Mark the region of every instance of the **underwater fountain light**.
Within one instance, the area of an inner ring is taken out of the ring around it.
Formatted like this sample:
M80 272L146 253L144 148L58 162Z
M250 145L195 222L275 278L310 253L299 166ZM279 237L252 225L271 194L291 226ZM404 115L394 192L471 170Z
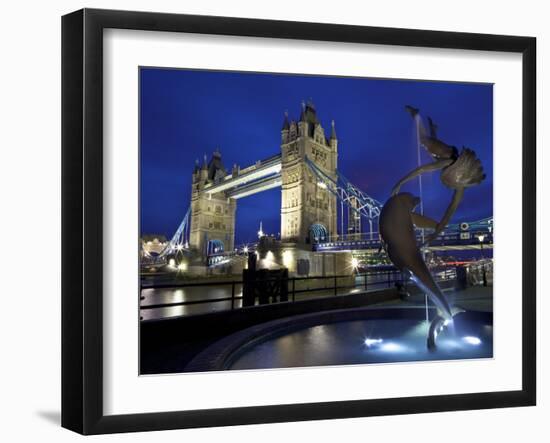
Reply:
M477 337L471 336L466 336L462 339L467 343L473 345L479 345L481 344L481 340Z
M370 338L366 338L364 341L364 344L368 347L370 347L376 344L379 344L383 342L383 339L379 338L375 339Z
M401 352L405 350L405 348L403 345L393 342L389 342L382 345L381 345L380 349L387 352Z

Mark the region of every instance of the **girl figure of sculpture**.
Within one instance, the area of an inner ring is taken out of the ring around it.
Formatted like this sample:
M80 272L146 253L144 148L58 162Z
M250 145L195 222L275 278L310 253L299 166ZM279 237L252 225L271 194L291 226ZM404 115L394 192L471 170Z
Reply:
M437 222L427 217L417 217L419 223L418 227L434 229L434 232L425 238L424 245L434 240L443 231L461 202L466 188L479 184L487 177L483 172L483 168L480 161L473 150L464 147L460 153L456 147L446 144L437 137L437 127L428 116L430 131L428 135L418 114L418 110L406 105L406 109L417 122L419 141L430 155L434 161L416 168L400 180L394 187L391 195L394 196L398 194L403 184L426 172L441 170L441 180L444 185L454 191L452 199L441 220Z

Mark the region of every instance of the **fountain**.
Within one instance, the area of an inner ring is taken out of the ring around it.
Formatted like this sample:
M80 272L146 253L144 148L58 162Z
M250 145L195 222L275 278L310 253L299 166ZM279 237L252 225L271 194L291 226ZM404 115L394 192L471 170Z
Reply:
M390 198L385 204L380 215L380 228L381 240L392 263L403 272L409 272L413 281L437 307L437 316L433 319L428 332L427 345L429 349L435 349L437 336L447 326L453 322L453 315L458 311L451 309L446 297L437 284L426 266L423 254L416 243L415 227L422 229L422 246L426 246L438 236L447 225L463 197L465 188L480 184L486 178L480 161L472 150L464 147L460 155L455 146L450 146L437 138L437 127L429 117L430 135L426 133L419 114L419 110L408 105L404 108L409 112L415 121L417 137L418 161L419 165L395 185ZM417 198L408 193L401 193L400 188L406 182L416 177L419 177L419 189L422 194L421 175L426 172L441 169L441 180L444 185L454 190L453 197L442 219L438 222L424 215L421 197ZM420 146L423 146L435 161L425 165L420 165ZM434 230L426 239L424 236L424 229ZM414 209L420 203L420 214L415 213Z

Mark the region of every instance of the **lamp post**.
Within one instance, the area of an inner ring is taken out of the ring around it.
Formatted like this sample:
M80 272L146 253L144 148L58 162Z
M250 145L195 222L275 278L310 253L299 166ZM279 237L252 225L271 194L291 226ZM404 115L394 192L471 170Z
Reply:
M481 234L480 233L477 237L480 243L480 248L482 260L484 258L483 249L483 242L485 238L485 235Z
M483 286L486 287L487 285L486 271L485 266L483 250L483 242L485 238L485 235L481 234L480 233L477 237L480 243L480 247L482 263L482 264Z

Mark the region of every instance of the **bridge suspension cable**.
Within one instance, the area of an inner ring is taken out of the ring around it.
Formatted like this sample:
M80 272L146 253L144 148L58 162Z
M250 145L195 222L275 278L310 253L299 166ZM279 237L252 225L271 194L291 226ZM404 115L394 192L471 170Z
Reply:
M336 180L329 176L319 168L306 156L305 163L314 174L318 181L318 185L326 188L342 202L357 213L371 221L379 217L382 206L382 204L359 189L348 180L338 170Z
M179 252L189 248L189 230L190 226L189 223L191 208L189 207L185 214L185 215L178 228L170 240L158 255L153 255L143 248L143 252L149 264L157 265L165 262L168 254Z
M183 219L175 233L166 247L161 253L161 255L165 255L172 252L179 251L184 249L188 249L189 231L189 222L191 207L189 207Z

